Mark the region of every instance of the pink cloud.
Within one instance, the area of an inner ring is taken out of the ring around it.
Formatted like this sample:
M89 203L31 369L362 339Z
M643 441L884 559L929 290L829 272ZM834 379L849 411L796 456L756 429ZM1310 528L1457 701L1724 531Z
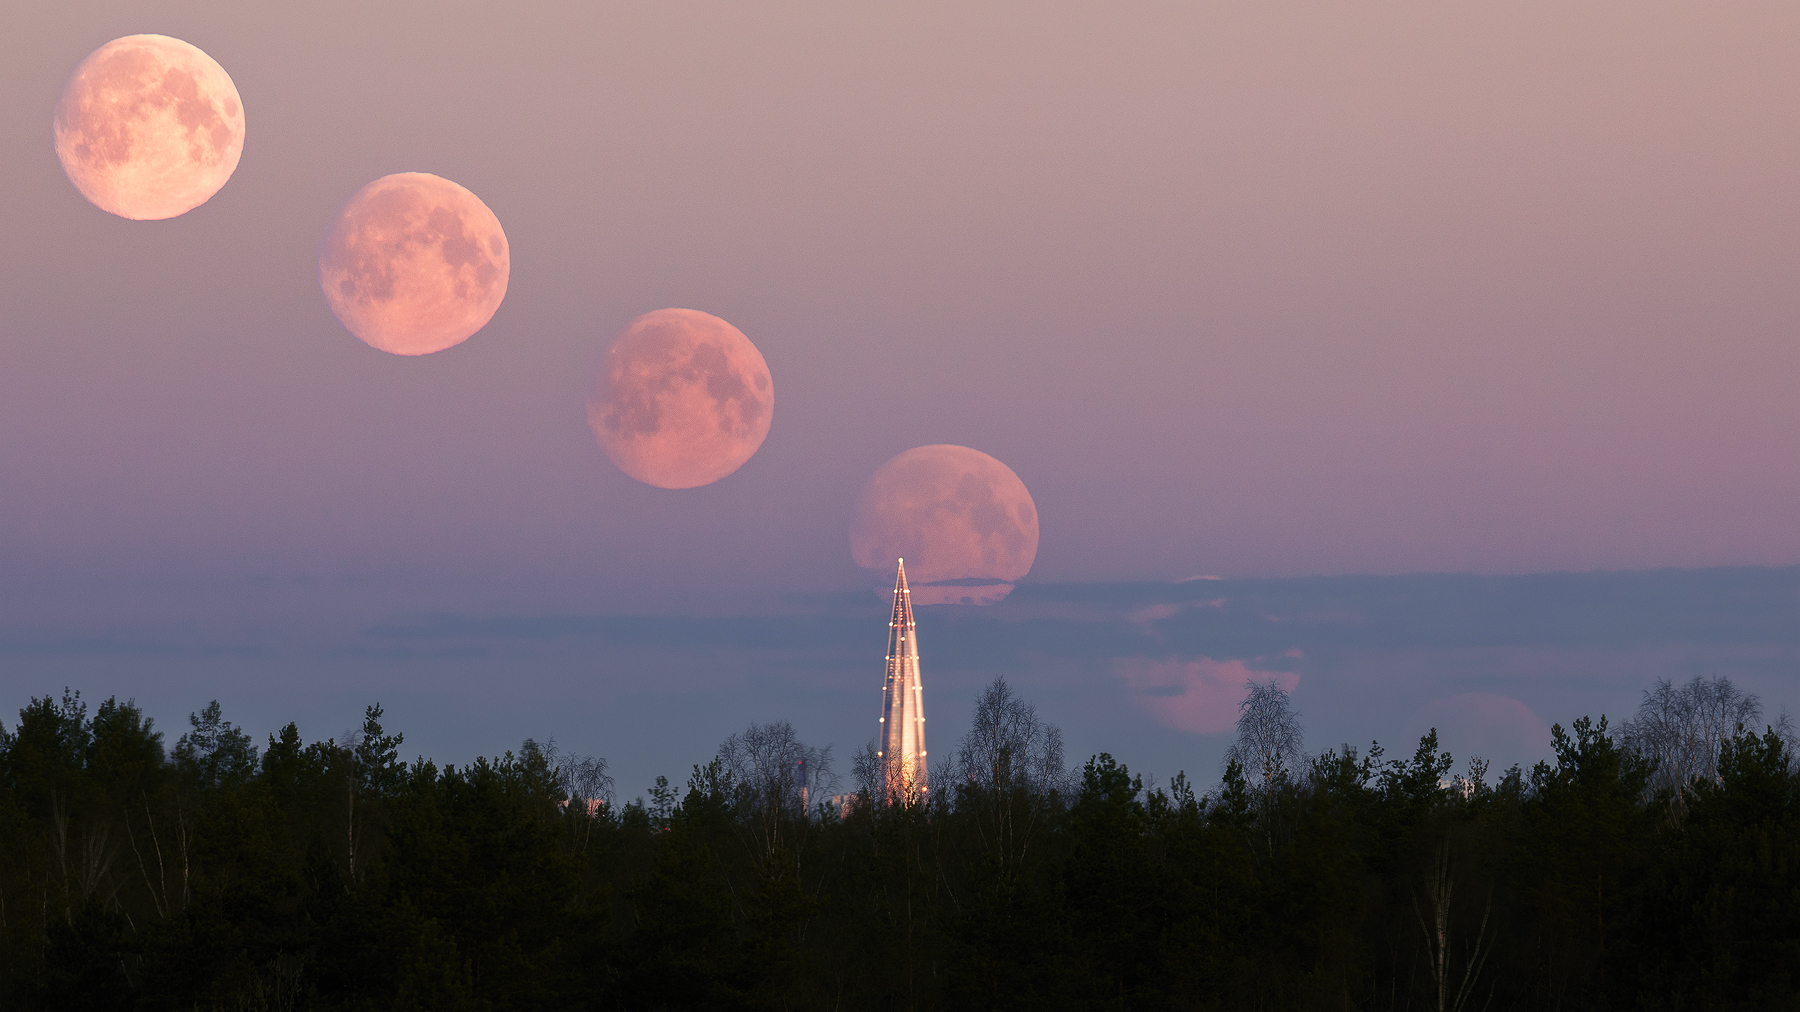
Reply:
M1185 610L1207 608L1222 609L1228 601L1225 597L1208 600L1179 603L1162 603L1138 607L1130 611L1126 616L1126 620L1148 632L1152 632L1155 623L1174 617Z
M1131 611L1127 616L1127 620L1135 625L1144 626L1173 617L1182 610L1182 605L1178 603L1164 603L1139 607Z
M1251 681L1274 680L1290 693L1300 680L1297 673L1258 670L1249 666L1259 658L1218 660L1202 657L1193 659L1154 660L1149 658L1128 658L1115 661L1113 675L1124 680L1132 701L1163 725L1198 733L1217 733L1230 730L1237 720L1239 706ZM1287 656L1299 656L1299 651L1290 651Z

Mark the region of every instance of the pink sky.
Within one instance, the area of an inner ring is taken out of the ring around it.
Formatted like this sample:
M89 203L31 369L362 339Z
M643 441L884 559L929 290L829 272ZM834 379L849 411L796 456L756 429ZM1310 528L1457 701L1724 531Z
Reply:
M1261 4L545 5L540 6L220 3L24 5L11 15L0 79L7 241L0 245L0 586L11 627L73 631L228 622L247 582L296 589L257 623L383 622L393 615L753 611L786 594L865 590L844 538L858 490L880 464L909 447L948 442L989 453L1015 471L1034 498L1042 536L1027 583L1436 571L1491 573L1800 563L1800 8L1790 3ZM101 43L142 31L190 40L230 72L243 99L248 135L236 176L206 205L168 222L126 222L90 207L61 174L51 142L50 110L71 68ZM408 170L453 178L493 209L511 245L509 292L490 325L459 347L414 361L382 355L343 331L319 294L318 240L347 196L381 175ZM670 306L725 318L757 344L782 395L767 442L719 484L678 492L644 487L613 468L587 431L584 404L607 340L633 317ZM186 609L176 587L224 605Z
M1066 579L1432 570L1519 571L1800 561L1800 339L1800 59L1800 12L1779 3L1718 8L1634 3L1447 8L1425 4L1213 9L1184 4L1050 14L1035 5L844 12L797 5L740 13L703 5L514 19L480 6L434 20L377 10L349 37L325 6L293 19L242 6L176 6L155 19L102 5L27 10L0 82L16 98L0 114L12 180L0 350L0 556L34 568L183 565L219 571L509 570L593 596L592 573L681 600L701 573L709 586L854 584L842 530L860 483L894 452L937 441L981 448L1018 471L1044 514L1036 578ZM250 136L238 174L213 201L182 219L135 225L97 213L61 177L48 141L48 108L70 67L108 37L149 27L193 40L229 69L246 101ZM333 323L305 263L344 196L380 174L408 169L446 174L483 195L515 246L514 290L481 338L427 362L380 362ZM681 498L631 486L591 444L580 411L603 341L631 317L671 304L726 317L762 348L783 391L782 412L763 452L726 486Z

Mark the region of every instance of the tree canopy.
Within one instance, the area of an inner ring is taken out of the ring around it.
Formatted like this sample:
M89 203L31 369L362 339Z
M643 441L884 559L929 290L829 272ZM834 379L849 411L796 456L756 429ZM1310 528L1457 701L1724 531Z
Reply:
M1624 728L1583 716L1553 730L1554 759L1492 775L1478 756L1457 761L1432 732L1393 760L1379 744L1305 754L1298 717L1275 686L1253 695L1219 782L1204 792L1184 774L1154 785L1109 753L1064 769L1061 734L1003 681L981 694L969 734L923 796L836 795L830 748L804 743L789 724L750 725L676 782L665 777L621 805L603 760L536 743L461 767L402 757L405 739L379 704L348 734L309 742L292 723L259 744L209 702L172 746L131 701L90 704L75 692L29 699L0 737L0 1007L23 1009L1317 1009L1778 1008L1800 1000L1800 770L1787 724L1715 726L1720 716L1754 716L1719 679L1699 687L1656 686Z

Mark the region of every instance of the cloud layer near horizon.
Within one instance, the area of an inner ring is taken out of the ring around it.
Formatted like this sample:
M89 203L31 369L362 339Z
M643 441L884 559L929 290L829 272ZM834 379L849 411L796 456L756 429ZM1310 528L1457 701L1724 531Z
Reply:
M991 608L925 607L919 617L933 754L948 758L961 735L970 703L984 681L1004 675L1067 731L1072 758L1107 750L1141 770L1212 777L1248 680L1273 678L1293 691L1311 750L1379 738L1392 752L1434 726L1458 759L1479 754L1501 767L1546 756L1549 724L1585 714L1624 718L1653 679L1723 674L1764 697L1771 714L1800 706L1800 567L1485 577L1434 575L1114 584L1028 584ZM419 752L456 762L553 734L573 747L611 757L628 785L685 769L748 720L792 719L809 739L851 750L875 730L886 605L863 591L785 599L761 614L582 615L509 611L410 613L394 609L391 589L373 584L171 589L156 612L100 609L93 619L0 626L0 654L8 673L0 715L63 685L139 698L169 727L214 696L255 732L296 718L309 733L328 734L352 723L364 702L382 701ZM30 614L14 592L5 614Z

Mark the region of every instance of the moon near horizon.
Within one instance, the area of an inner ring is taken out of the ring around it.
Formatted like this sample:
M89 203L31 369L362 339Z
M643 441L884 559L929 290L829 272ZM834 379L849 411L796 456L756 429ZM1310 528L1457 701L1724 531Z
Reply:
M609 347L588 407L589 426L608 457L625 473L646 484L667 489L685 489L713 483L738 470L762 445L772 424L773 382L763 355L744 334L725 320L696 310L672 308L655 311L636 318L617 335Z
M858 497L849 532L852 555L857 565L877 581L877 593L890 593L896 559L905 557L914 604L992 604L1005 597L1032 566L1039 541L1038 515L1030 493L1015 472L994 457L963 445L939 444L909 449L886 462L871 476ZM946 581L959 581L951 585L929 586Z
M497 217L471 190L430 173L410 172L387 175L359 189L344 205L321 241L318 264L320 285L332 312L351 333L374 348L404 357L431 354L459 344L487 325L506 295L510 271L509 246Z
M109 213L132 220L159 220L178 216L207 201L230 179L241 158L246 123L239 93L227 72L202 50L182 40L152 33L118 38L88 54L71 74L54 108L53 125L57 155L68 178L89 202Z

